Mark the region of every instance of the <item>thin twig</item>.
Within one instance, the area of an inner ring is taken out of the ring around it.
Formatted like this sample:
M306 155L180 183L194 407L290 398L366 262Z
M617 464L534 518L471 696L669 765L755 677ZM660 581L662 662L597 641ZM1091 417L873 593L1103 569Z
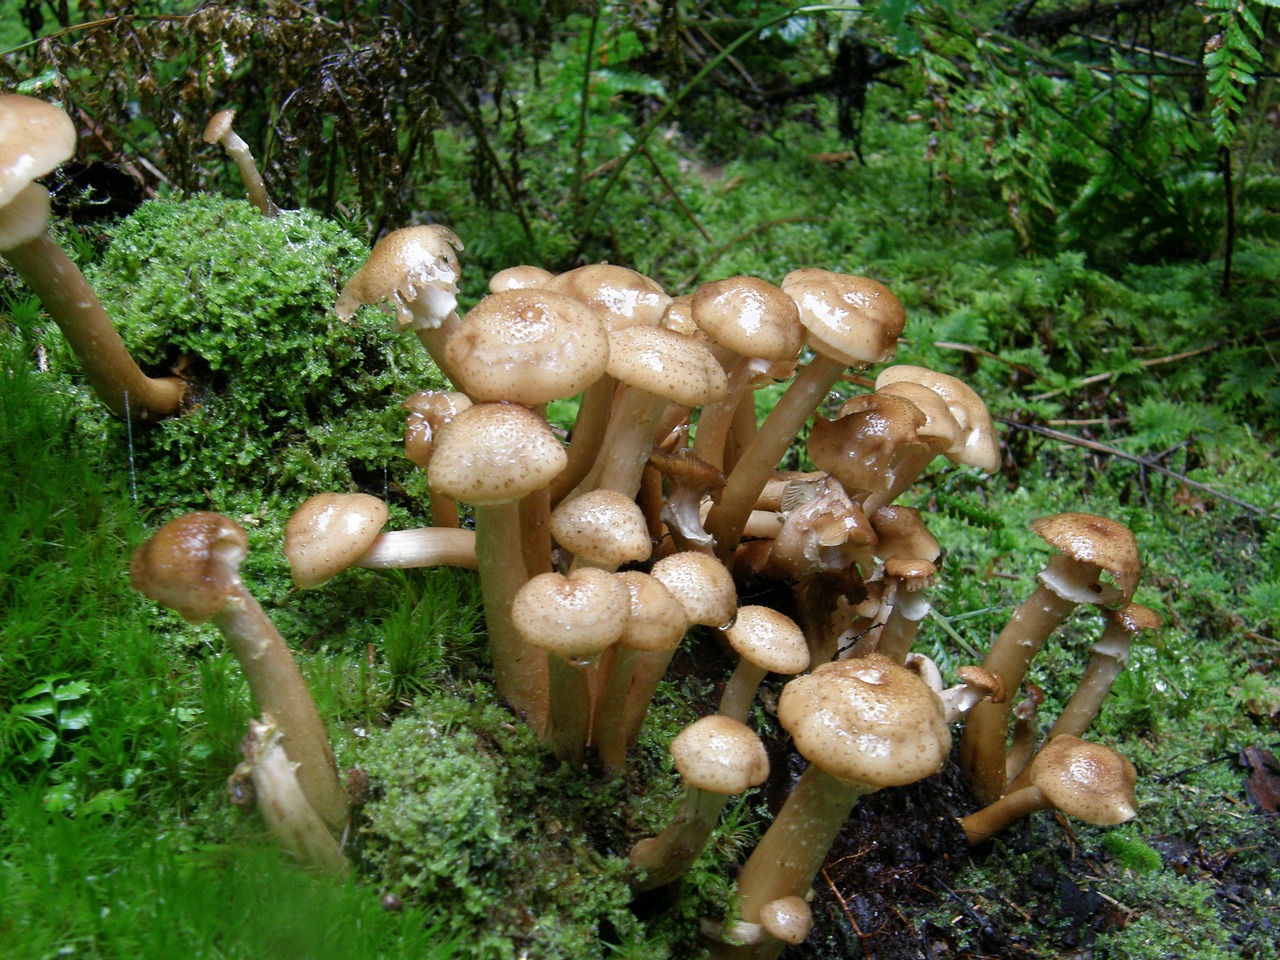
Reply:
M702 235L707 242L713 242L713 237L685 203L669 179L665 174L647 147L642 147L640 153L650 164L655 173L684 215Z

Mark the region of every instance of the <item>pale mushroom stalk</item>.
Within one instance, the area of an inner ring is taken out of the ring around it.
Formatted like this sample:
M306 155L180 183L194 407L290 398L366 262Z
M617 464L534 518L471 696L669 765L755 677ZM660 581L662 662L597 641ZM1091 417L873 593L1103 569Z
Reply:
M633 885L640 891L652 889L671 883L686 874L704 848L730 796L686 786L679 808L658 836L645 838L636 843L629 855L631 866L644 873L644 879Z
M577 494L596 489L614 490L633 498L639 489L642 472L652 450L656 427L668 405L668 400L635 388L624 386L619 392L596 462L577 489Z
M608 771L620 773L625 769L627 753L632 739L629 733L627 706L633 694L633 687L644 684L644 674L637 675L637 667L648 658L662 657L662 668L658 673L659 680L674 652L668 651L659 653L624 647L619 647L615 652L604 681L596 696L591 741L604 768ZM644 695L636 692L637 699ZM647 698L643 701L647 708Z
M574 663L554 653L547 656L549 677L549 711L545 738L560 759L575 766L582 763L590 731L591 699L588 664Z
M375 569L400 569L441 566L452 566L476 570L477 564L475 531L448 527L426 527L380 533L369 548L353 562L354 566Z
M769 365L764 361L742 356L728 369L728 391L725 398L705 406L700 410L692 449L694 454L709 464L721 470L725 468L725 450L738 409L743 403L753 403L753 386L762 369ZM722 356L723 348L716 350L713 346L712 351Z
M718 710L719 714L744 722L748 719L757 692L768 671L745 657L740 657L722 692Z
M1025 772L1034 756L1036 746L1040 739L1039 720L1039 708L1043 701L1043 693L1039 687L1032 686L1029 695L1016 705L1012 710L1013 726L1006 762L1006 792L1010 792L1026 784L1014 782L1021 772Z
M273 217L279 214L279 209L269 198L264 181L258 169L249 146L232 128L236 110L228 109L216 113L207 124L203 136L206 143L219 143L235 163L246 188L249 201L265 216Z
M565 499L585 478L599 458L607 427L611 418L613 399L617 384L614 378L606 374L587 387L583 393L567 447L568 465L550 486L550 501L553 506Z

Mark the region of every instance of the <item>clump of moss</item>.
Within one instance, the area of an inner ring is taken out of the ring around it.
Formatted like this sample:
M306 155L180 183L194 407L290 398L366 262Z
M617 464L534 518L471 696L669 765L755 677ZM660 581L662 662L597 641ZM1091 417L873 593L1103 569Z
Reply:
M511 958L531 949L542 959L607 956L606 943L635 940L639 926L630 912L625 858L601 852L588 834L593 822L614 817L621 800L617 783L590 783L554 759L526 726L516 721L480 687L463 697L437 693L420 700L413 711L373 738L360 760L372 786L360 846L364 864L388 890L432 915L470 958Z
M115 227L109 244L88 275L140 364L155 370L178 369L189 381L190 405L182 416L132 434L140 497L175 506L211 506L232 513L246 489L261 503L283 494L296 501L314 492L372 486L379 493L409 471L398 446L402 422L395 406L408 393L440 382L438 373L415 341L394 335L374 312L354 324L342 323L331 311L339 289L368 253L366 244L339 225L304 209L266 218L246 202L199 194L185 199L149 201Z

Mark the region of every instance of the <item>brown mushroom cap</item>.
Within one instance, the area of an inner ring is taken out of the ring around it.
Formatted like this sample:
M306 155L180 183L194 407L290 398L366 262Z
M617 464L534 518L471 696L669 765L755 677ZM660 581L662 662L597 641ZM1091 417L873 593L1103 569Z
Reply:
M940 770L949 752L951 740L940 698L916 673L876 655L822 663L810 673L787 682L778 704L778 720L791 734L800 753L836 779L870 790L913 783Z
M789 272L780 286L798 305L802 322L809 332L809 343L815 350L849 365L859 367L892 359L905 323L905 311L900 301L888 288L872 279L812 268Z
M7 204L0 208L0 254L37 239L46 231L51 215L50 196L46 188L37 183L32 183L15 195Z
M918 442L917 429L927 422L923 413L909 400L889 394L872 393L853 398L844 405L841 416L834 420L815 417L808 441L808 452L815 465L833 476L853 498L865 492L886 490L892 485L894 469L907 446Z
M760 358L771 361L791 360L798 356L806 335L795 302L776 286L756 277L737 276L703 284L692 294L691 313L696 325L715 341L740 356Z
M975 466L987 473L997 472L1001 465L1001 457L994 426L989 411L979 395L965 383L957 378L922 367L904 364L898 364L881 370L876 379L876 389L880 390L892 384L908 381L925 386L944 400L962 431L960 438L945 454L954 463Z
M286 523L284 552L292 570L295 585L300 589L308 589L324 583L353 564L373 543L388 519L388 509L385 503L376 497L366 494L323 493L309 498L297 509Z
M1115 606L1113 597L1093 583L1091 570L1101 570L1111 575L1120 594L1120 606L1128 602L1136 589L1142 569L1137 543L1132 533L1123 525L1107 518L1085 513L1069 512L1036 519L1030 526L1033 531L1073 563L1069 564L1050 564L1039 576L1041 582L1061 596L1079 603L1103 603Z
M623 571L616 576L628 590L630 601L630 615L623 633L617 641L621 646L635 650L658 652L674 650L681 642L688 625L684 606L662 583L651 575L638 571Z
M1065 735L1055 737L1040 750L1031 766L1031 781L1058 810L1091 824L1112 825L1128 821L1137 815L1136 788L1136 770L1128 759L1110 748Z
M542 268L529 265L517 265L500 270L491 277L488 285L491 293L497 293L509 290L526 289L540 287L550 280L553 274Z
M652 544L643 511L633 500L616 491L600 489L577 496L558 505L550 516L550 533L555 541L575 556L583 557L592 562L614 566L648 559L652 551Z
M585 265L554 276L543 285L543 289L566 294L586 303L596 310L610 331L636 325L657 326L671 299L656 282L635 271L625 267L604 263Z
M166 523L134 552L130 565L130 580L134 589L176 612L191 624L204 623L221 611L238 583L238 569L248 550L248 537L241 527L221 514L201 511L186 514Z
M632 326L609 333L608 373L620 382L683 406L691 407L715 402L726 397L728 385L725 373L708 348L697 339L656 326Z
M422 225L391 231L377 242L366 261L349 279L335 304L335 312L342 320L349 320L361 305L390 300L396 308L397 323L403 328L430 328L439 326L455 309L460 268L455 251L464 250L462 242L450 229L441 225Z
M404 444L406 457L412 462L425 470L429 465L436 435L443 425L474 404L470 398L461 392L437 390L433 391L419 391L409 396L400 406L407 410Z
M789 944L801 944L808 937L813 925L812 909L807 901L802 897L793 895L776 899L765 904L760 910L759 922L766 932L776 939Z
M548 484L567 464L566 452L544 419L526 407L512 403L485 403L475 405L461 412L438 432L428 472L429 481L433 489L446 496L471 503L500 503L515 500Z
M213 144L219 142L231 131L236 113L235 109L228 108L217 112L209 119L203 132L203 139L206 144Z
M727 627L733 620L737 605L736 587L728 570L713 557L694 551L681 551L664 557L655 563L651 572L683 605L690 623L721 628Z
M768 672L789 675L797 674L809 667L810 651L803 632L791 618L769 607L753 605L738 607L733 624L724 633L732 648L742 657Z
M624 631L629 613L629 593L614 574L594 568L580 568L567 574L547 573L533 577L518 590L512 602L511 619L515 628L527 643L574 662L588 661L616 641Z
M609 358L609 342L603 323L594 311L573 297L538 289L513 289L488 296L465 316L446 345L446 360L460 387L478 401L509 400L532 406L578 393L604 374Z
M918 509L894 504L888 504L874 511L869 519L878 539L876 554L883 559L895 557L927 559L936 565L941 555L941 546L925 526L922 514Z
M36 179L49 173L74 155L77 137L74 124L64 111L39 99L17 94L0 95L0 207L5 206Z
M965 435L944 399L937 393L918 383L904 380L897 382L887 383L883 388L877 388L876 393L893 395L909 401L925 416L925 422L916 429L917 436L931 442L935 449L948 453L953 450L959 454Z
M721 715L709 715L687 726L672 740L669 749L677 769L687 785L708 792L725 795L735 795L762 783L768 778L769 764L766 750L758 735L743 723Z

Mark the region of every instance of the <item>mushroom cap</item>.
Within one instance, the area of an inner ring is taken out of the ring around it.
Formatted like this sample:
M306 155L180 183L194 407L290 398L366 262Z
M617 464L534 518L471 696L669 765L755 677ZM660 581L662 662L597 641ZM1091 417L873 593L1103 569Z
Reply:
M376 497L366 494L323 493L307 499L292 515L285 525L284 552L292 570L295 585L300 589L308 589L324 583L353 564L372 544L387 521L389 513L386 504Z
M690 623L726 629L733 621L737 605L736 587L728 570L713 557L696 551L680 551L662 558L655 563L651 572L676 598L683 606Z
M753 605L738 607L733 624L723 633L732 647L742 658L769 672L790 675L798 674L809 667L810 652L805 636L797 624L789 617L769 607Z
M594 568L579 568L567 574L547 573L533 577L519 589L512 600L511 619L514 627L527 643L573 662L586 662L617 641L624 631L629 614L629 593L615 574Z
M819 480L793 480L784 488L780 505L785 513L782 526L774 540L769 554L770 564L782 578L799 579L829 568L835 563L842 566L848 562L840 548L866 546L875 544L876 536L859 503L851 499L841 484L832 477L824 476Z
M716 402L727 396L728 382L723 369L705 344L695 338L657 326L633 326L611 332L609 338L608 373L620 382L683 406L690 407Z
M776 286L756 277L737 276L700 285L693 295L691 306L693 320L710 338L740 356L761 358L772 362L794 359L804 344L805 332L795 302Z
M445 496L472 503L500 503L518 499L549 484L567 465L567 454L545 420L526 407L512 403L482 403L462 411L438 431L428 472L430 487Z
M229 108L217 112L211 116L203 132L203 139L206 144L213 144L219 142L231 131L236 113L235 109Z
M706 335L695 322L692 315L693 294L682 294L671 299L664 312L659 325L678 333L705 339Z
M630 601L630 615L623 633L617 642L624 647L640 651L661 652L674 650L680 643L688 626L685 608L662 583L651 575L638 571L624 571L616 575L628 590Z
M1163 623L1161 616L1153 610L1137 603L1129 603L1119 609L1104 611L1105 625L1103 633L1090 649L1093 654L1110 657L1127 665L1133 639L1142 631L1159 629Z
M386 299L395 305L397 322L402 329L438 327L455 309L460 269L455 251L464 250L462 242L450 229L442 225L422 225L403 228L388 233L377 242L366 261L348 280L335 304L335 311L341 320L349 320L361 305L374 304Z
M815 465L835 478L851 496L874 491L886 491L892 486L895 470L907 446L919 443L917 429L925 424L926 418L910 400L888 394L871 393L852 398L842 406L842 415L832 421L819 416L814 419L807 446L810 457Z
M427 470L434 447L435 436L443 425L474 404L471 399L461 392L437 390L416 392L402 402L401 407L407 410L404 443L406 457L417 466Z
M15 195L7 204L0 208L0 253L6 252L38 238L46 231L51 214L50 195L44 187L37 183L32 183Z
M613 490L597 489L562 502L551 513L549 525L551 535L555 541L571 553L595 563L617 566L629 562L647 560L652 552L652 544L643 511L633 500Z
M878 539L876 554L883 560L893 557L924 559L936 565L941 555L941 547L926 527L920 510L896 504L888 504L874 511L869 519Z
M927 588L937 572L937 566L932 562L922 558L910 558L891 556L883 560L884 577L901 581L900 589L913 592Z
M909 401L924 415L925 422L915 430L920 438L931 442L935 449L949 455L951 451L960 452L965 435L948 405L939 394L916 382L904 380L887 384L882 388L877 388L876 393L893 395Z
M170 520L136 550L130 562L130 578L133 588L177 613L192 624L204 623L221 611L239 583L238 570L248 550L248 537L241 527L222 514L199 510Z
M1050 563L1039 576L1040 581L1059 595L1079 603L1101 603L1111 606L1128 604L1136 588L1141 572L1141 563L1136 539L1128 528L1111 519L1079 512L1068 512L1035 519L1029 527L1072 563ZM1120 600L1096 582L1096 573L1104 571L1113 578Z
M543 285L543 289L566 294L586 303L596 310L610 331L636 325L657 326L671 299L655 281L629 268L605 263L585 265L554 276Z
M598 315L583 303L568 296L539 289L514 289L490 295L465 315L446 345L446 359L461 388L478 401L508 400L532 406L576 394L603 375L609 360L609 339Z
M801 321L809 332L809 341L814 350L849 365L859 367L892 359L905 323L905 310L898 298L885 286L872 279L813 268L808 268L789 272L780 286L798 305Z
M908 381L925 386L943 399L960 427L961 437L957 445L944 453L952 462L977 467L987 473L999 472L1002 460L993 422L985 403L973 389L957 378L919 366L900 364L880 370L874 387L879 390L891 384Z
M491 277L488 285L491 293L497 293L511 290L535 288L544 285L554 274L542 268L529 265L517 265L500 270Z
M0 207L9 204L17 194L38 178L47 174L74 155L77 137L75 126L65 111L42 100L18 94L0 95Z
M742 722L714 713L693 722L674 737L669 746L676 768L688 786L716 794L734 795L761 784L768 778L769 764L767 752L758 735Z
M793 945L803 943L808 936L813 926L813 918L811 906L803 897L793 895L770 901L759 909L759 923L769 935L780 941Z
M784 686L778 705L778 720L793 737L798 751L833 777L867 791L913 783L941 770L952 743L940 697L915 673L881 656L872 656L823 663L808 674L793 679Z
M1043 746L1031 764L1030 780L1058 810L1091 824L1112 825L1128 821L1137 815L1136 786L1136 770L1128 759L1110 748L1067 735L1058 735Z

